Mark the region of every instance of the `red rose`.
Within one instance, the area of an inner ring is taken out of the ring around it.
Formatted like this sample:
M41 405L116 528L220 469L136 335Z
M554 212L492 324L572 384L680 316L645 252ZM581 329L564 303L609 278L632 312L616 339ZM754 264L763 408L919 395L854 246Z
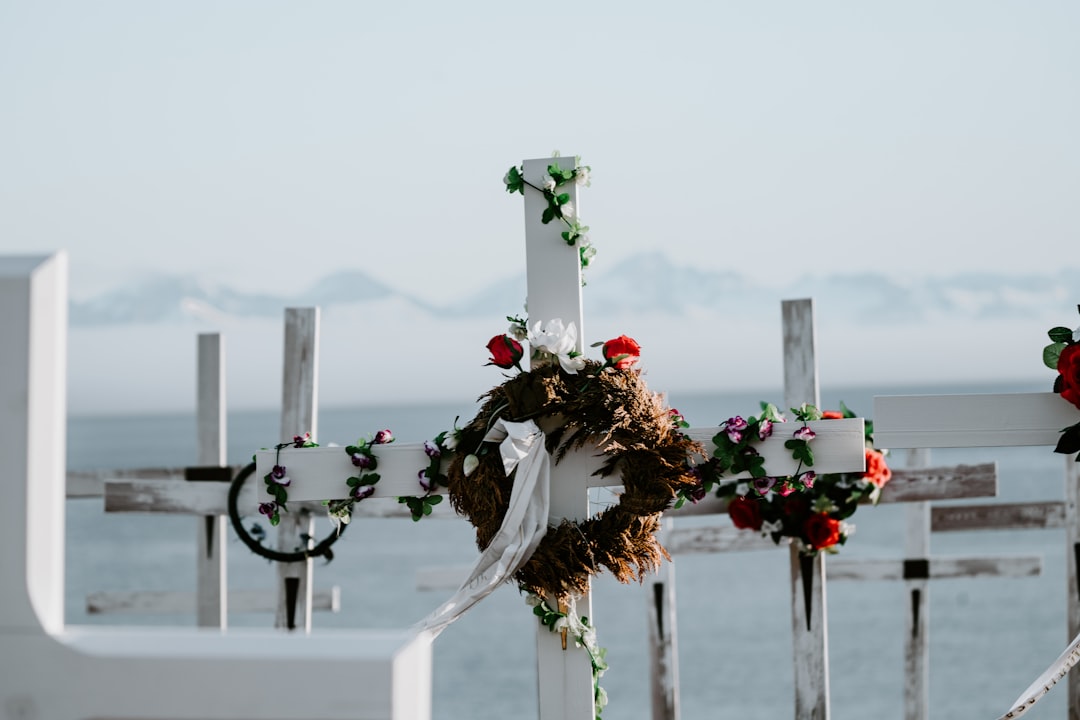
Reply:
M729 502L728 512L736 528L744 529L760 530L763 522L761 511L757 502L745 496L736 496Z
M838 411L822 411L822 419L843 419L844 417L843 413Z
M1060 354L1057 367L1061 377L1061 396L1076 407L1080 408L1080 343L1075 343L1066 346Z
M796 518L809 512L810 508L808 501L803 497L792 497L784 502L783 509L784 514L789 518ZM793 487L787 495L794 491ZM785 482L785 486L790 484Z
M517 367L523 356L523 348L517 341L506 334L494 336L487 345L487 349L492 353L492 359L486 364L492 364L505 369Z
M808 518L804 526L804 532L813 549L818 550L832 546L838 543L840 539L840 522L830 517L825 513L815 513Z
M635 340L625 335L621 335L617 338L604 342L602 350L604 357L617 369L628 369L639 360L640 347Z
M880 452L873 449L867 448L865 452L865 459L866 469L863 474L863 478L869 481L879 488L885 485L891 478L892 472L886 463L884 455Z

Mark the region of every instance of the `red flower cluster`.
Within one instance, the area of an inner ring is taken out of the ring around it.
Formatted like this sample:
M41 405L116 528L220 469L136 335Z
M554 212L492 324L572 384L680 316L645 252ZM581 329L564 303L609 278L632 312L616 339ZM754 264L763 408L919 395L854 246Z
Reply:
M841 523L826 513L813 513L806 521L804 525L804 532L813 550L820 550L837 544L841 538Z
M757 501L745 496L736 495L729 503L728 511L733 523L736 528L742 529L761 530L763 519L761 509Z
M863 474L864 478L879 488L883 487L891 478L892 472L886 463L884 455L880 452L871 448L867 448L865 452L866 469Z
M884 453L873 448L870 430L872 426L867 422L866 446L864 452L865 470L861 472L815 475L814 470L806 470L795 478L757 476L744 483L733 480L723 482L717 495L728 498L728 513L735 528L765 532L778 542L785 536L796 540L805 553L815 553L822 550L833 552L837 546L845 543L850 530L844 523L856 510L860 502L870 499L876 502L880 489L891 479L892 473L886 462ZM745 429L746 423L737 417L721 426L721 432L714 441L718 448L734 433ZM841 404L841 411L824 411L819 414L822 419L842 419L856 416ZM742 485L744 494L738 494ZM799 437L800 430L793 435Z

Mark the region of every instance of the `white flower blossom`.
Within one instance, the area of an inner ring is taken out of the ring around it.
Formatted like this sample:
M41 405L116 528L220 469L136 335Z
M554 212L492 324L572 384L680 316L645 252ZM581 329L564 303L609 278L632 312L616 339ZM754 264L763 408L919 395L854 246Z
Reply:
M576 374L585 368L586 362L584 357L579 355L578 356L560 355L558 359L563 370L570 374Z
M856 525L852 523L841 521L839 529L842 535L849 538L856 533Z
M525 598L526 604L530 607L536 607L541 604L542 600L539 596L533 593L528 593Z
M583 166L576 168L574 180L577 186L588 186L590 183L590 168L587 166Z
M446 433L443 439L442 444L446 449L451 451L455 450L458 444L458 436L456 430L453 430Z
M736 486L735 491L736 495L745 496L750 492L751 487L749 483L745 482L740 482Z
M559 206L560 211L564 219L569 220L573 218L575 214L575 210L574 205L572 201L569 201Z
M585 366L585 359L579 356L574 357L570 354L576 352L577 342L577 329L575 323L571 322L565 326L560 318L552 319L544 328L539 320L529 330L527 339L535 359L556 358L567 373L575 374Z
M541 182L543 189L552 192L556 189L556 181L549 175L544 175Z

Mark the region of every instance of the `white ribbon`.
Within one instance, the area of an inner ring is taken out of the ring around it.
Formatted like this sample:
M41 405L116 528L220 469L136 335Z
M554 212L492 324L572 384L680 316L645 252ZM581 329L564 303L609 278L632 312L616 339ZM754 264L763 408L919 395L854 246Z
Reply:
M1014 702L1010 711L998 719L1005 720L1018 717L1048 693L1054 685L1066 675L1069 671L1080 659L1080 636L1076 636L1066 649L1020 696Z
M550 457L545 448L544 434L532 420L518 423L499 420L484 438L484 442L500 442L500 452L507 475L517 468L508 508L500 528L488 546L481 554L468 577L454 595L426 618L415 625L414 630L431 633L434 638L465 612L508 579L527 562L547 532L550 496Z

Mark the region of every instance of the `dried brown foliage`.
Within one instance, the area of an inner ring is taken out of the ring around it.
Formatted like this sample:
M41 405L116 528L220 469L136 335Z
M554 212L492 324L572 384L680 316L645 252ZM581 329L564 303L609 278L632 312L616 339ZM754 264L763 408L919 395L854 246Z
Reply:
M450 500L456 511L468 517L476 529L478 547L486 548L502 523L513 487L513 478L505 475L497 446L481 442L488 429L499 417L511 421L535 420L546 430L547 448L557 464L571 450L595 447L605 456L599 475L620 474L624 488L617 503L579 523L567 521L550 528L534 554L515 576L521 590L560 600L587 591L589 577L605 568L622 582L640 581L669 555L655 538L663 511L671 506L679 489L696 484L686 458L704 453L702 447L676 430L660 397L648 390L638 371L606 368L591 361L579 375L569 375L553 365L517 375L485 395L480 412L466 425L448 471ZM466 479L461 466L465 455L473 451L480 459L480 466Z

